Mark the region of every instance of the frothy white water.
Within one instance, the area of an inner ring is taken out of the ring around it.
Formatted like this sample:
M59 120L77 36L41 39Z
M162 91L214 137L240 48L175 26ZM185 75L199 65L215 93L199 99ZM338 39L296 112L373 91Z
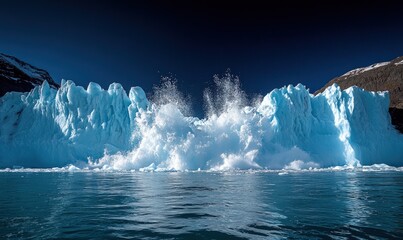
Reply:
M326 172L403 172L403 167L395 167L384 164L374 164L374 165L355 167L345 165L343 166L338 166L323 168L314 168L312 167L300 169L299 168L291 169L287 167L283 169L267 169L263 170L249 169L246 170L234 169L224 171L216 170L203 170L199 169L195 170L171 170L156 168L141 168L137 170L133 169L119 169L119 170L108 168L108 166L104 166L100 168L89 166L81 168L77 167L74 165L68 165L64 167L42 168L22 168L24 167L6 168L0 169L0 173L5 172L19 173L20 172L31 172L54 173L60 172L61 173L75 173L73 172L82 173L128 173L139 172L143 173L152 172L169 172L204 173L233 173L237 174L239 173L243 174L266 173L274 173L280 175L285 175L291 173L303 173Z
M128 97L120 84L112 84L106 92L93 82L86 89L74 85L71 81L63 82L59 91L51 89L46 83L27 94L9 93L0 99L0 167L19 165L25 167L52 167L73 164L81 169L164 171L204 170L223 171L238 169L252 169L256 170L279 169L290 171L325 168L340 166L357 167L382 163L398 167L403 165L403 136L397 133L391 124L388 112L389 97L387 92L369 92L353 87L342 92L336 84L317 96L311 95L303 85L289 86L273 90L260 101L249 103L239 84L239 80L227 73L223 78L215 77L216 88L204 92L207 116L204 120L188 116L189 110L186 98L180 94L173 82L165 82L158 88L152 102L148 101L143 90L138 87L131 89Z

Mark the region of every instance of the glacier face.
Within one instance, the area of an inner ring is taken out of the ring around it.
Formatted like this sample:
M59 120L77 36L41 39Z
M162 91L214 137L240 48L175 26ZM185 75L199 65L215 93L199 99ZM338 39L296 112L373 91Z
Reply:
M86 89L76 85L71 81L63 81L59 90L53 89L45 82L28 93L9 93L0 99L0 167L22 166L27 167L52 167L72 164L82 167L116 169L206 170L308 168L348 165L355 166L383 163L395 166L403 166L403 136L397 133L391 124L388 112L389 96L387 92L368 92L353 86L343 91L336 85L329 87L321 94L314 96L301 84L274 90L268 94L255 106L228 105L224 110L203 119L184 116L179 107L172 103L157 105L148 101L144 92L139 86L131 88L128 96L120 84L114 83L105 91L97 83L90 83Z

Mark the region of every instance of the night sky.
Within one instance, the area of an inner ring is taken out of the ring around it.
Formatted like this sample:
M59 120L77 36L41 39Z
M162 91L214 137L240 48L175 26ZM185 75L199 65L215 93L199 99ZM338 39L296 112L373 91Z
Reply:
M240 77L243 87L248 94L257 93L265 94L274 88L301 82L314 92L331 79L355 68L393 59L403 54L403 4L393 2L361 5L336 1L325 5L285 3L281 5L272 5L249 1L242 3L209 3L190 1L185 2L127 1L0 1L0 52L12 55L48 71L58 83L62 78L74 80L78 85L86 86L90 81L99 82L105 89L111 82L120 82L127 91L132 86L141 86L147 92L151 92L153 84L157 84L163 75L177 78L180 90L191 95L197 113L201 108L202 90L211 84L213 74L224 74L229 67L232 73Z

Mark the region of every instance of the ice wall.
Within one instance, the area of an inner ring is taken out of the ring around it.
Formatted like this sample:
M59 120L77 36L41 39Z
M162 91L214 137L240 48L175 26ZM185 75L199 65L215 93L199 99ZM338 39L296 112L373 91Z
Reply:
M39 166L43 167L60 166L72 163L87 161L87 158L101 158L105 152L112 153L129 150L133 146L132 133L135 128L135 117L139 109L145 109L148 103L143 90L137 86L131 89L128 96L120 84L114 83L110 85L108 90L103 90L97 83L90 83L86 89L76 85L71 81L63 82L59 90L51 89L47 82L26 94L16 93L9 93L0 99L0 167L16 165L34 167Z
M354 87L341 91L337 85L333 85L321 94L314 96L301 84L274 90L265 96L261 102L255 106L241 106L237 104L229 104L220 112L212 114L204 119L183 116L181 107L171 103L157 105L148 102L144 92L140 87L131 88L128 96L120 84L112 83L106 91L94 83L90 83L86 89L75 85L72 81L62 82L60 90L51 89L46 82L29 93L9 93L0 99L0 167L22 166L27 167L50 167L71 164L82 166L118 169L143 169L188 170L207 169L219 170L240 169L267 169L325 167L343 165L355 166L382 163L397 166L403 166L403 137L394 130L388 113L389 97L387 92L370 92Z

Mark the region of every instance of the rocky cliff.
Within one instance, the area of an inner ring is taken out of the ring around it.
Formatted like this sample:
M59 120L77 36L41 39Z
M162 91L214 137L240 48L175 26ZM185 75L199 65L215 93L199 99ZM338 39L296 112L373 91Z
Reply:
M0 53L0 97L6 93L11 91L20 92L28 92L36 86L40 85L46 80L52 88L58 88L59 86L51 77L47 71L40 69L14 57L4 54Z

